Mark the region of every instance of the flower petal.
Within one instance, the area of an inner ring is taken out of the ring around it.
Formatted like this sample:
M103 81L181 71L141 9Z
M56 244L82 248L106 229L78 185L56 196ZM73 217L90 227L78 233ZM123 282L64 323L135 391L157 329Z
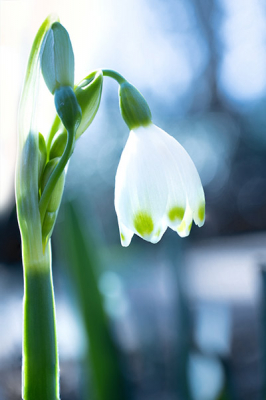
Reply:
M175 148L179 150L179 166L183 180L183 183L186 189L187 196L189 204L193 214L193 218L195 222L198 226L202 226L204 224L205 216L205 198L203 189L199 175L193 162L188 154L184 148L175 140Z
M134 233L121 223L119 223L119 227L120 235L121 245L124 247L130 246L129 245L134 234Z
M149 127L142 127L130 132L129 138L123 151L119 164L116 176L115 193L115 207L119 221L126 227L145 239L149 240L153 237L154 233L161 222L165 213L168 197L168 191L161 150L161 142L156 139L153 134L152 125Z
M154 232L153 236L151 237L150 242L154 244L158 243L161 239L167 228L167 224L163 222L162 223L159 227L158 226Z
M187 205L184 217L181 223L177 228L176 230L180 237L187 237L189 234L192 226L193 216L192 211L189 206L188 203Z
M168 189L168 200L166 210L165 217L167 224L171 229L176 230L177 227L181 222L184 216L186 207L186 193L181 177L176 160L170 150L168 150L169 154L168 159L164 161L164 165L167 183Z
M198 226L202 226L204 224L205 216L205 198L204 193L199 175L195 166L189 155L180 143L176 139L169 135L164 131L157 127L156 127L158 133L163 139L167 144L170 151L175 158L178 168L184 189L186 193L189 204L193 214L193 218L195 222Z
M115 206L122 236L122 245L128 246L134 233L146 240L156 244L161 238L168 226L175 231L182 237L189 235L193 219L199 227L203 225L205 216L205 200L202 185L197 171L191 159L185 150L175 139L151 123L148 127L141 127L131 131L119 164L116 177L115 196ZM123 229L127 234L122 233Z

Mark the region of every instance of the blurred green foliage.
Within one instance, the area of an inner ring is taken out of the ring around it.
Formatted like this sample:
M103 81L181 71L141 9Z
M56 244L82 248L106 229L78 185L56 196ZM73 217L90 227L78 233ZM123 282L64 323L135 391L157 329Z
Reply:
M61 223L59 247L65 261L65 265L68 269L71 282L74 288L84 325L88 345L87 358L88 368L91 372L94 388L95 398L98 400L125 400L124 381L119 360L118 350L111 334L106 314L103 307L103 300L98 288L97 281L97 268L99 272L100 265L97 246L89 232L84 230L84 225L82 225L77 205L70 202L65 202L63 206L64 221ZM89 393L85 394L86 399L91 398L91 394Z

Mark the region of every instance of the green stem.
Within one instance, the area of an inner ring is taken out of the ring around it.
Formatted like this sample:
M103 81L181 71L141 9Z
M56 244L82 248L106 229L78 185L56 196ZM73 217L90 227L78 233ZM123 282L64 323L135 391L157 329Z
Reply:
M45 214L51 195L60 176L64 170L65 167L71 155L73 148L75 137L75 130L74 130L66 132L68 133L68 138L66 147L64 152L61 158L53 172L50 177L45 187L40 199L39 206L40 215L41 219L41 223L43 223L44 218Z
M117 72L113 70L105 69L102 70L103 76L107 76L114 79L120 84L124 83L126 80L122 75Z
M59 370L57 346L56 336L55 313L55 309L53 287L51 269L50 246L47 246L45 254L35 262L31 259L27 260L24 256L24 327L23 350L23 400L59 400Z
M61 121L58 115L56 115L49 133L46 146L47 146L47 156L49 156L50 149L51 147L52 141L55 135L59 129L61 122Z

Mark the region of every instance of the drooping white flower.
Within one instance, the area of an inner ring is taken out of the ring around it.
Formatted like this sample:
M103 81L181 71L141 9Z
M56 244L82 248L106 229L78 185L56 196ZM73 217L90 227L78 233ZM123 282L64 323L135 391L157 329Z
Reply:
M123 246L129 246L134 233L146 240L156 244L161 238L168 226L175 231L182 237L188 236L193 220L199 226L204 225L205 215L205 198L200 178L193 162L183 147L172 137L152 123L151 111L146 101L140 92L120 75L117 80L120 84L119 91L119 101L121 114L130 130L130 135L121 156L116 176L115 191L115 207L118 219L121 241Z
M205 198L201 182L193 161L183 147L172 137L155 125L151 123L144 126L140 126L131 130L128 140L121 156L116 176L115 189L115 208L117 214L122 246L128 246L134 233L146 240L156 244L161 238L168 226L175 231L182 237L189 235L193 219L198 226L204 225L205 215Z

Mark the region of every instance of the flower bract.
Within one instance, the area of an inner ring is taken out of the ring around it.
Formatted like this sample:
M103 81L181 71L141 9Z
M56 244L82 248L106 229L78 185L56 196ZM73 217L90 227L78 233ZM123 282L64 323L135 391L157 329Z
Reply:
M115 191L115 207L118 219L121 240L122 246L128 246L134 233L152 243L158 243L168 226L175 231L182 237L189 235L193 219L198 226L204 225L205 215L205 198L200 178L193 162L184 148L171 136L161 129L151 123L147 126L141 126L130 131L129 137L121 156L116 176Z

